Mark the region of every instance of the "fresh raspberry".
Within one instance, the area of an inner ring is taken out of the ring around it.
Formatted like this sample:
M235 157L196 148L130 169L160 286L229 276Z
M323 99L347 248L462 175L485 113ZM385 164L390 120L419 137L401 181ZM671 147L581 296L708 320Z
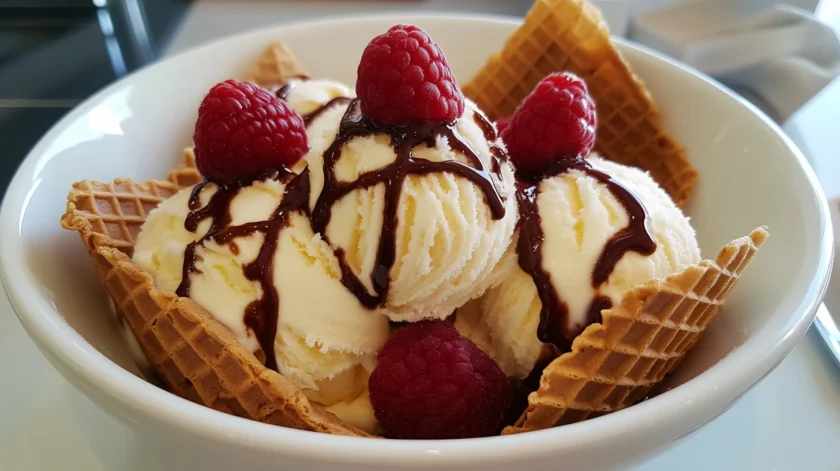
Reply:
M388 437L410 439L433 439L466 438L492 435L499 432L512 397L509 381L496 362L469 340L461 336L450 323L443 321L422 321L402 328L380 349L377 366L369 378L370 397L377 419Z
M594 146L596 125L596 116L595 105L587 90L585 83L575 75L568 73L554 73L544 78L523 101L512 116L510 124L502 133L502 138L506 145L510 157L517 169L527 172L537 171L554 159L571 156L586 156Z
M199 108L194 134L196 165L201 174L209 179L222 182L241 179L268 169L294 165L308 150L306 131L303 119L285 102L267 90L250 83L228 80L214 86L203 100Z
M410 25L394 25L385 33L373 39L364 50L357 72L356 93L360 100L362 113L373 120L386 124L406 124L414 122L423 122L437 124L452 122L461 116L464 110L464 98L442 51L422 29Z
M494 122L498 133L501 135L504 131L509 126L511 121L511 117L503 117L505 118L500 118Z

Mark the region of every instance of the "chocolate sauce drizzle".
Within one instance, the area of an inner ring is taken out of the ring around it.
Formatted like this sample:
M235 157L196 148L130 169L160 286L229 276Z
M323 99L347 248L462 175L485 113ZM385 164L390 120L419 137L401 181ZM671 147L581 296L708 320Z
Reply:
M501 219L505 213L504 203L490 174L475 151L460 135L452 124L437 125L422 123L395 126L378 124L362 115L358 99L354 99L349 105L340 125L336 139L324 153L324 186L312 211L311 219L314 230L326 238L326 229L331 217L331 208L338 200L355 190L367 188L382 183L386 185L384 215L374 267L371 273L371 281L375 293L370 293L362 282L349 266L342 250L335 250L342 269L342 282L367 308L374 308L385 303L390 283L390 272L396 257L396 229L398 222L397 211L404 181L408 175L419 175L440 172L449 172L470 180L481 189L494 219ZM380 133L388 135L396 155L395 161L383 168L361 174L353 182L339 182L335 176L335 168L344 146L351 139ZM451 148L459 151L469 159L471 166L454 160L436 162L412 156L414 147L423 143L433 147L438 136L446 137Z
M295 83L293 82L287 82L278 89L275 93L277 97L281 99L286 100L294 87Z
M264 239L257 256L253 261L243 266L243 272L248 280L259 282L263 292L262 297L247 305L244 315L245 325L253 331L266 357L265 363L266 367L277 370L274 342L276 336L279 307L279 295L273 281L273 260L281 230L288 225L290 213L308 209L309 185L308 169L298 175L283 169L271 171L249 180L219 184L219 188L205 207L200 208L200 194L207 181L194 186L189 202L190 211L185 222L185 229L195 232L200 222L207 218L211 218L211 227L203 237L187 245L183 269L182 280L176 292L180 296L188 297L190 292L190 274L198 272L196 252L197 247L210 240L220 244L234 244L235 239L262 232ZM267 220L227 227L231 219L229 204L241 188L266 179L272 179L286 184L282 201Z
M325 185L311 213L309 209L310 181L308 167L299 176L286 169L272 170L251 179L217 184L218 188L205 207L201 206L201 193L210 182L205 180L194 187L189 200L189 212L185 221L185 229L195 233L203 220L210 219L211 224L207 234L186 246L181 283L176 291L179 296L189 297L190 291L190 276L198 271L196 249L208 240L231 245L231 251L235 250L235 239L261 232L265 236L257 257L242 268L247 279L260 283L264 295L247 306L243 321L254 333L265 355L265 367L278 370L274 346L279 316L279 295L273 281L273 262L280 231L288 225L290 213L297 211L309 216L314 230L326 238L326 228L330 219L332 205L350 192L382 183L386 185L385 215L381 231L375 267L371 275L375 293L371 295L349 266L341 249L334 249L342 270L342 282L365 306L372 308L381 305L386 299L390 278L390 271L395 261L397 212L402 187L407 176L443 172L457 174L475 183L483 191L493 219L501 219L505 213L504 203L496 188L495 183L476 152L460 135L452 124L437 125L417 124L402 126L388 126L377 124L361 115L358 100L338 96L303 117L307 125L330 107L350 103L341 121L336 139L324 154ZM384 168L362 174L353 182L343 183L336 180L334 173L344 145L352 139L379 133L389 135L396 154L396 160ZM241 189L264 179L273 179L286 185L282 200L268 220L227 227L231 224L230 204ZM435 162L413 157L413 148L420 144L434 145L438 136L446 137L451 148L461 152L472 165L454 161ZM486 135L495 140L495 129L476 113L476 119ZM285 84L276 94L282 98L287 96L294 84ZM494 160L506 157L503 150L492 144ZM500 163L494 162L493 169L500 169Z
M308 127L310 123L316 119L327 110L335 106L346 104L352 99L350 97L340 96L332 99L310 112L303 115L304 124ZM287 100L292 91L299 82L293 81L288 81L275 91L275 95L282 100ZM310 80L309 76L297 76L292 78L302 82Z
M279 98L285 100L287 99L292 90L298 82L291 81L291 79L296 79L300 81L306 81L310 80L310 76L302 75L290 77L282 86L275 91L275 95Z
M311 122L315 120L327 110L333 107L349 103L352 98L340 96L342 97L336 97L327 102L316 109L302 116L304 121L305 126L309 126Z
M504 148L503 150L497 143L498 134L493 124L482 114L478 112L474 112L474 121L481 129L488 144L491 153L494 157L491 161L491 168L492 172L501 178L501 162L509 160Z
M629 221L627 226L613 235L606 244L593 269L591 277L592 286L596 289L607 280L622 256L629 251L651 256L657 248L649 232L646 209L632 191L605 173L594 169L584 158L564 158L558 160L543 174L535 178L522 178L518 183L517 199L520 211L518 248L518 265L533 278L542 305L537 335L541 342L553 345L561 352L570 351L572 341L582 330L577 327L569 327L568 306L561 299L542 263L542 247L544 239L537 203L540 180L562 174L574 169L581 171L605 185L627 212ZM587 324L601 321L601 311L612 306L611 300L604 296L594 296L587 313Z

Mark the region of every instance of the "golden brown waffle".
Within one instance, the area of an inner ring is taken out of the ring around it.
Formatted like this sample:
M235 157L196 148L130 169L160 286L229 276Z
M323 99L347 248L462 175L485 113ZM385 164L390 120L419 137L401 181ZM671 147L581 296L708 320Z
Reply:
M675 368L700 337L706 327L720 311L723 301L768 236L765 227L754 229L749 236L734 240L721 250L716 261L706 260L664 280L654 280L630 290L618 305L602 313L603 323L590 325L574 340L571 351L554 360L543 372L538 390L529 396L527 408L515 425L504 429L503 434L526 432L576 422L625 408L643 399L650 389Z
M596 150L610 160L648 170L680 207L684 205L697 181L697 173L686 158L683 149L669 137L662 127L659 113L644 85L634 76L610 40L608 28L597 7L584 0L537 0L525 18L524 23L508 40L500 52L494 54L463 90L491 119L510 116L519 104L546 75L559 71L571 71L584 79L597 106L598 120Z
M269 46L258 62L253 68L247 81L249 81L266 88L275 88L280 86L286 82L288 78L297 77L307 77L309 73L305 66L300 62L286 45L280 41Z
M301 390L280 374L263 366L254 355L241 345L230 330L217 321L203 308L188 298L180 298L175 293L156 290L153 279L135 265L131 258L137 234L150 211L181 188L194 184L198 177L191 151L186 151L187 164L170 173L170 181L151 181L139 184L127 179L118 179L112 183L80 182L75 184L68 197L67 210L61 221L63 227L79 232L100 278L114 301L117 312L124 315L147 357L167 387L179 396L220 411L267 423L300 429L348 435L369 436L363 432L342 422L318 405L310 402Z
M203 179L196 166L194 152L192 148L186 148L184 151L184 163L170 172L168 176L168 181L173 183L180 188L184 188L193 186L201 182Z

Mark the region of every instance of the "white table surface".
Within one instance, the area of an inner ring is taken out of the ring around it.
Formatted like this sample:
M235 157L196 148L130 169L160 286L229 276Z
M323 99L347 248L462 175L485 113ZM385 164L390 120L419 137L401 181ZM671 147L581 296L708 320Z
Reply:
M813 327L777 369L719 418L633 471L709 470L840 471L840 453L832 450L840 441L840 368L827 353L819 336ZM137 471L150 469L147 459L152 450L129 430L101 411L65 381L40 354L19 324L4 294L0 293L0 377L4 378L0 392L0 471L34 470ZM840 196L840 122L836 120L840 106L840 81L836 81L786 123L785 128L811 160L829 197ZM318 13L325 7L304 8L301 2L282 2L292 10L277 11L281 5L261 3L238 5L212 3L195 5L170 46L170 52L175 52L208 39L261 25L302 19ZM508 1L480 1L486 6L495 4L499 13L515 13L524 9ZM449 2L431 0L438 7L455 4L463 10L470 10L478 1ZM839 279L835 286L839 293L829 306L840 314L840 283ZM368 9L382 9L380 2ZM155 465L154 469L166 469L165 465Z

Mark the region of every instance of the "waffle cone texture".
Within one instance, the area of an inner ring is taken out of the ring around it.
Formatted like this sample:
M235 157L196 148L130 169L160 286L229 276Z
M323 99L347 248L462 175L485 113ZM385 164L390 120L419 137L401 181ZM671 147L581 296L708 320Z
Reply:
M278 373L265 367L254 355L239 344L231 331L191 299L178 297L175 293L157 290L153 279L131 261L136 237L149 212L174 193L201 181L191 150L185 152L185 163L171 172L167 180L136 183L126 178L107 183L84 181L73 184L61 223L64 228L78 232L106 289L166 388L179 396L217 410L253 420L298 429L357 436L371 436L343 422L306 397L299 388ZM628 292L617 306L603 312L603 323L590 325L574 342L571 351L554 360L543 372L539 389L530 395L528 408L514 425L506 428L504 434L536 430L573 422L618 410L641 400L655 384L676 367L718 312L724 299L767 236L765 228L758 228L747 237L735 240L722 249L716 261L706 260L664 280L653 280ZM307 75L306 70L283 44L271 45L251 72L249 80L265 87L275 87L291 76ZM576 0L557 1L539 0L529 18L542 8L575 5L588 12L591 7ZM697 176L693 170L672 175L690 190ZM647 162L629 163L654 172L654 168ZM533 86L524 85L524 97ZM493 111L492 105L480 103L482 107Z
M608 28L598 8L584 0L536 0L521 26L508 39L501 50L491 56L483 67L463 88L465 95L471 99L493 120L512 115L519 104L543 78L554 72L570 71L586 82L597 109L597 126L595 151L615 162L648 170L654 178L669 194L678 206L683 207L697 182L697 173L686 158L684 151L663 129L659 112L643 84L631 71L611 42Z
M602 323L590 325L574 340L571 351L555 359L544 369L538 390L529 395L527 408L515 425L504 429L503 434L526 432L576 422L622 409L642 400L655 385L676 368L685 355L696 343L707 326L721 310L723 301L768 236L766 228L760 226L747 236L735 240L723 247L715 261L705 260L663 280L652 280L627 292L618 305L602 312Z
M277 42L270 45L269 46L252 69L248 78L249 81L263 87L270 89L281 86L284 82L290 78L301 77L308 77L309 73L307 69L304 65L284 43Z
M175 293L157 290L151 276L141 270L131 259L137 235L149 212L161 202L181 189L201 181L191 152L187 152L187 164L174 170L167 181L133 182L127 179L117 179L112 184L86 181L75 183L68 197L67 210L61 221L63 227L79 232L101 280L115 303L116 309L128 324L165 387L181 397L220 411L266 423L299 429L347 435L368 436L363 431L345 424L318 405L310 402L300 389L280 374L263 366L255 355L239 344L232 332L191 299L178 297Z

